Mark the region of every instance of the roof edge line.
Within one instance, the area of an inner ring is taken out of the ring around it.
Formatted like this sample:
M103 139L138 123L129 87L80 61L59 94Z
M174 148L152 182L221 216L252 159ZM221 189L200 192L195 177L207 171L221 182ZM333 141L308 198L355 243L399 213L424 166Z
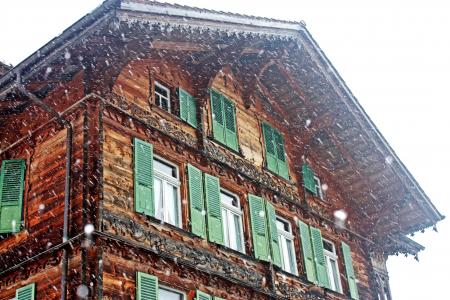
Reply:
M440 213L423 190L419 184L412 175L400 159L384 137L371 119L362 107L345 82L326 55L321 49L306 27L302 27L300 31L304 32L311 44L325 63L331 72L334 77L339 83L347 96L356 107L358 111L363 117L365 122L369 125L371 130L375 133L376 137L380 140L382 144L388 152L397 162L401 170L406 176L411 183L413 183L420 195L425 199L426 203L433 213L436 218L435 219L436 223L444 219L446 217Z
M185 17L197 19L210 20L218 22L234 23L237 24L265 27L289 30L298 31L305 26L300 22L293 22L258 18L254 18L247 16L242 16L221 12L217 12L209 10L197 11L190 7L181 8L175 7L170 7L160 4L148 4L132 2L127 2L125 3L121 2L120 9L125 10L142 12L163 15L167 15L179 17Z
M104 2L91 12L87 14L68 27L59 35L52 39L43 46L34 52L12 68L0 78L0 90L11 82L15 76L17 72L20 72L38 62L44 58L50 53L54 52L56 50L68 40L70 40L71 36L78 30L84 27L96 22L96 18L104 13L108 12L113 7L118 4L119 0L105 0Z

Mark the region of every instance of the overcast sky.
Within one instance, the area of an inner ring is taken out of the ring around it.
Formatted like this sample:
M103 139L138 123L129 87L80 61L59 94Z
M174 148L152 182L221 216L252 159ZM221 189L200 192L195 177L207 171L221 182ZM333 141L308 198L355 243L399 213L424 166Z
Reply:
M445 1L393 1L381 0L363 4L361 0L348 1L300 0L253 1L233 0L222 1L200 0L181 0L176 3L227 11L292 20L304 20L309 30L387 140L444 216L450 212L449 192L445 189L449 184L450 157L448 153L450 148L450 29L449 4ZM0 60L14 66L102 2L97 0L34 0L0 1ZM431 300L450 299L446 290L449 284L450 261L446 254L450 249L450 222L445 220L438 225L439 233L428 230L423 234L418 234L413 238L426 247L418 263L410 257L394 257L389 259L388 263L394 300Z

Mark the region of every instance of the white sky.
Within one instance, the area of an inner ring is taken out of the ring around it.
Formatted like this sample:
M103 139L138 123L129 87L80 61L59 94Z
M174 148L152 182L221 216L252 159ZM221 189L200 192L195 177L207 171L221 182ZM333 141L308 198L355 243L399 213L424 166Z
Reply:
M240 0L217 1L203 0L180 0L176 3L239 13L294 20L304 20L309 30L387 140L444 216L450 211L449 193L446 189L449 177L446 171L450 169L449 141L450 119L449 91L450 65L450 29L449 4L445 1L419 1L387 0L371 1L343 0L339 1L311 0L244 1ZM16 65L77 20L95 8L102 1L96 0L17 0L0 2L0 60ZM390 272L392 293L395 300L432 300L449 299L444 290L448 285L450 263L445 254L450 251L450 245L446 239L450 236L450 222L445 220L438 225L439 235L428 229L425 234L417 234L415 239L428 248L420 254L419 264L411 258L395 257L389 259L388 266Z

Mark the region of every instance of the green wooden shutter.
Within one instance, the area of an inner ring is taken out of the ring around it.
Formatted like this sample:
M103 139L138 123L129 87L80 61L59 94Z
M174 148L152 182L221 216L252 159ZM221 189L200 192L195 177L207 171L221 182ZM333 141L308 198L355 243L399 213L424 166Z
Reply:
M191 95L189 95L188 100L188 118L187 120L188 124L189 124L195 128L197 128L197 102L195 98Z
M314 195L315 195L316 197L317 193L315 186L314 177L314 173L308 164L304 163L302 166L303 181L304 183L305 188L309 191Z
M158 300L159 298L158 278L154 276L145 273L139 272L137 272L137 276L136 291L137 295L136 298L138 300Z
M222 96L217 92L213 90L212 89L210 93L211 105L212 116L213 124L213 135L216 140L224 144L225 144L225 126L223 106Z
M197 290L196 295L196 300L212 300L212 297L209 295L201 291Z
M197 104L195 98L181 88L178 88L179 99L180 113L180 118L195 128L197 127Z
M188 165L188 173L189 195L190 208L191 224L191 229L194 234L203 238L206 238L206 230L205 211L203 193L203 183L202 172L198 169L192 165Z
M151 216L155 216L155 214L153 183L153 146L147 142L134 138L134 187L135 207L135 211L141 213Z
M204 182L206 201L207 210L208 230L208 237L211 242L215 242L220 244L224 244L223 237L223 228L221 211L220 188L220 184L218 178L208 174L204 174Z
M281 133L274 129L273 130L273 136L276 147L277 157L278 170L278 174L282 177L286 179L289 179L289 174L286 157L285 149L285 145L284 138Z
M329 288L329 283L326 263L325 261L321 231L318 229L310 226L310 230L312 246L314 254L316 271L317 279L319 285L323 287Z
M269 245L268 234L266 226L266 217L264 201L262 198L249 193L248 198L250 210L250 215L252 231L253 244L255 257L262 260L269 261Z
M180 117L182 120L187 121L188 119L189 110L188 105L188 93L182 89L180 88L178 88L179 105Z
M34 300L35 298L35 283L32 283L16 290L16 295L15 299L18 300Z
M0 233L7 233L20 231L22 219L23 194L25 170L25 160L4 160L2 163L0 178Z
M235 107L234 103L222 95L223 107L224 111L225 129L225 141L226 145L233 149L237 151L238 149L237 133L236 122L236 118Z
M273 137L273 128L269 125L267 123L263 123L262 126L264 140L266 155L266 167L271 171L278 173L277 158L276 150Z
M276 265L280 267L282 267L280 248L278 237L278 233L276 223L276 216L274 207L271 203L267 202L266 203L266 209L267 221L269 230L269 234L271 250L271 256L272 262Z
M317 283L316 273L315 268L315 263L313 251L311 241L309 226L301 221L299 219L298 224L300 232L301 241L306 273L308 281L315 283Z
M349 288L351 298L354 299L358 300L359 298L358 289L352 260L350 247L344 242L341 243L344 259Z

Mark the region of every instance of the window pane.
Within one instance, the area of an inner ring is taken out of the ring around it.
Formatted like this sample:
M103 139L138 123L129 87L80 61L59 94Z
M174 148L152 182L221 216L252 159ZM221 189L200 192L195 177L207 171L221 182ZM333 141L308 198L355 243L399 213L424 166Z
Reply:
M224 244L228 247L241 252L244 252L242 240L242 216L239 210L234 209L239 208L239 204L237 198L228 194L221 192L222 215L224 236Z
M290 270L287 268L289 261L288 255L289 256L287 249L286 240L284 236L279 236L279 241L281 249L282 262L282 266L283 270L288 271Z
M236 198L225 193L221 192L221 202L228 205L238 207L237 201Z
M239 250L237 248L237 230L236 223L234 218L234 214L233 214L230 212L228 212L229 231L229 237L230 243L229 247L235 250Z
M334 253L334 246L330 243L324 240L323 241L323 245L324 249L330 252Z
M235 215L234 214L234 219L236 231L236 250L241 251L239 252L244 252L242 241L243 239L242 235L243 233L241 224L242 220L241 216Z
M287 248L288 252L289 264L289 271L294 274L296 273L296 265L295 254L293 250L293 245L291 240L286 240Z
M282 220L278 219L276 221L278 231L279 230L281 230L286 232L290 232L290 227L288 223Z
M167 99L165 98L161 98L160 101L161 105L160 103L160 107L167 111L169 110L169 103Z
M183 298L182 294L174 291L169 290L162 288L160 288L159 291L159 300L182 300Z
M163 219L162 208L162 181L159 179L155 177L154 180L154 193L155 213L155 217L159 219Z
M176 168L161 161L156 159L154 159L154 169L159 171L169 176L177 178L176 169Z
M164 97L168 98L169 97L168 93L168 90L167 90L163 88L158 84L155 84L155 92L163 96Z
M222 215L224 239L224 245L228 247L230 247L229 234L228 235L229 230L228 225L227 210L223 208L222 207L222 212L221 210Z
M165 194L164 205L165 215L166 217L164 221L173 225L178 226L178 210L179 212L178 203L178 191L177 187L174 186L167 183L165 185L165 191L164 196Z
M337 265L336 261L332 260L331 261L332 273L333 279L332 279L334 283L334 290L340 292L339 289L339 282Z

